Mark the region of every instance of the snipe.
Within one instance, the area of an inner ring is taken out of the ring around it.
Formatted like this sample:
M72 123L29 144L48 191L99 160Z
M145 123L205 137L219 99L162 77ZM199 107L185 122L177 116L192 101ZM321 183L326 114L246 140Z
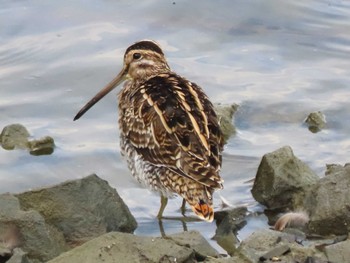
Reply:
M222 135L213 106L201 88L194 83L172 72L159 45L153 41L143 40L128 47L124 56L124 64L120 73L79 111L74 120L79 119L83 114L103 97L121 83L126 81L118 96L119 102L119 120L121 151L126 158L131 173L138 181L152 190L159 193L161 197L161 206L157 218L161 218L169 196L179 195L187 201L196 215L205 220L212 221L214 216L212 205L212 195L215 190L222 188L222 180L219 175L223 145Z

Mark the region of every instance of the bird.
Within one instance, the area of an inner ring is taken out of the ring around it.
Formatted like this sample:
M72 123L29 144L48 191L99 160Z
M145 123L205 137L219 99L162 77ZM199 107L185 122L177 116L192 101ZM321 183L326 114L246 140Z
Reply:
M193 212L202 220L212 222L214 218L213 199L213 192L223 188L223 180L220 175L220 170L222 162L223 136L219 123L219 119L215 112L213 105L201 87L172 71L159 44L155 41L146 39L136 42L127 48L124 55L124 62L120 73L99 92L76 114L74 121L78 119L102 98L120 84L125 82L118 94L118 104L121 154L126 157L127 163L133 177L141 184L160 195L160 207L157 217L161 219L169 198L179 196L183 198L181 210L184 216L186 202L190 205Z

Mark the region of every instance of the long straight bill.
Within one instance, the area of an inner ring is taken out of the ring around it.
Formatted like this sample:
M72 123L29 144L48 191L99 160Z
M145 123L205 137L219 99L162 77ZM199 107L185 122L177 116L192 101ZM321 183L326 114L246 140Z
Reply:
M74 121L77 120L83 115L93 106L107 94L113 90L116 87L123 81L125 80L126 72L125 70L122 70L118 75L90 100L76 115L74 118Z

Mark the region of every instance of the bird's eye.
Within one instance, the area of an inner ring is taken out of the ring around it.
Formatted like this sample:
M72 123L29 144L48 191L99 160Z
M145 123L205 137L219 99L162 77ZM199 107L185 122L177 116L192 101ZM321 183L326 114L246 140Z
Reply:
M133 59L137 60L141 58L141 54L139 53L134 53L133 55Z

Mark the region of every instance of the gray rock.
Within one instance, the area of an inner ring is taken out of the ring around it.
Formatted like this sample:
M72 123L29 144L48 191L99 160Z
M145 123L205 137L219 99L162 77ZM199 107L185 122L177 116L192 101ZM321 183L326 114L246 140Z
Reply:
M251 261L254 262L258 262L260 257L262 256L267 252L276 246L278 242L278 239L284 236L287 236L287 234L271 230L261 230L256 232L255 232L243 241L239 247L239 251L244 255Z
M26 149L28 146L28 138L30 135L26 128L23 125L19 124L12 124L4 127L1 133L0 138L1 145L4 149L8 150L12 150L16 148Z
M260 261L264 261L269 260L273 258L279 258L283 255L290 252L290 246L285 244L280 245L276 246L265 253L259 258Z
M307 246L302 246L296 243L292 243L291 245L290 243L291 252L288 254L280 258L286 257L284 258L288 259L284 262L291 262L320 263L330 263L324 253L320 251L316 248L314 244Z
M56 256L65 251L67 247L64 240L63 235L54 231L50 231L51 229L45 222L44 218L36 211L22 211L18 200L16 197L10 194L2 194L0 197L0 238L6 247L16 252L16 247L21 247L27 254L29 259L33 262L44 262ZM15 258L13 260L19 257L20 250L18 253L14 253Z
M54 139L53 138L49 136L45 136L45 137L38 139L29 141L28 144L28 145L30 152L31 155L36 155L34 156L43 155L48 155L53 153L55 145L54 143Z
M21 149L28 149L31 155L43 155L52 154L54 150L55 145L54 144L54 140L51 136L46 136L40 139L36 139L29 141L28 139L30 135L26 128L20 124L12 124L3 128L0 137L0 143L3 148L7 150L12 150L16 148Z
M272 209L284 207L288 207L293 209L298 207L303 198L305 191L313 185L316 184L319 178L309 167L295 156L292 150L288 145L273 152L264 155L258 169L252 190L253 197L260 203Z
M310 220L308 227L311 232L323 235L335 234L338 235L347 234L350 230L350 183L350 165L346 165L341 169L337 165L337 169L333 166L332 170L328 170L328 175L319 180L317 184L310 188L305 197L303 206L305 210L309 212Z
M217 227L217 234L223 234L231 232L236 232L240 229L245 226L246 222L245 218L248 212L248 211L247 207L241 206L243 207L237 207L230 209L226 209L221 211L217 211L215 214L215 218Z
M238 253L237 253L234 255L229 257L223 258L209 258L204 261L206 263L256 263L246 258L242 255Z
M215 104L214 106L216 114L218 115L221 130L222 130L224 137L224 141L225 145L226 143L230 137L236 133L236 129L233 123L233 116L235 112L236 112L238 108L238 104L225 105L219 104Z
M123 262L140 262L145 263L152 262L195 262L195 254L194 250L186 245L179 244L170 238L157 238L140 236L136 236L131 234L115 232L111 232L89 241L82 245L71 250L48 262L49 263L67 263L74 262L95 263L102 262L106 263Z
M325 252L329 261L331 262L335 262L350 263L350 240L346 240L346 241L331 245L325 247Z
M44 218L47 223L62 232L67 242L72 246L78 245L90 239L111 231L133 232L137 225L136 221L123 201L118 194L115 189L111 188L106 181L101 179L95 175L91 175L82 179L68 181L52 187L40 189L22 193L17 195L22 209L27 211L30 210L37 210Z
M27 253L25 252L20 248L16 248L13 250L13 254L12 257L5 263L30 263L29 259L27 257Z
M6 262L12 257L12 253L11 249L10 249L5 246L4 247L1 243L3 242L0 242L0 262Z
M230 232L229 233L223 234L222 235L216 234L215 235L213 238L213 240L215 240L219 246L223 248L227 253L229 255L232 257L236 255L237 255L237 247L240 242L240 241L238 238L236 233Z
M238 251L246 257L252 262L259 262L260 257L266 256L273 257L274 255L280 260L277 262L305 262L308 257L311 257L318 261L315 262L327 262L326 258L324 254L315 249L314 245L308 246L303 246L295 242L294 243L295 237L289 234L271 230L261 230L254 233L243 241L238 249ZM281 254L281 251L285 251L287 254Z
M322 130L326 125L326 119L323 113L319 111L315 112L313 112L309 114L305 121L305 122L308 126L309 130L314 133L316 133Z
M215 217L217 228L215 234L213 238L230 256L234 256L237 250L236 247L239 242L237 235L237 231L245 226L246 222L245 218L248 211L246 207L238 207L236 208L219 211L215 213Z
M326 169L325 174L326 176L331 174L336 173L343 170L344 168L344 166L339 164L326 164Z
M219 253L212 247L210 245L206 239L201 235L200 235L198 231L189 231L166 236L169 238L174 241L178 245L182 246L189 247L194 250L197 255L197 257L199 256L204 258L208 256L211 257L218 257Z

